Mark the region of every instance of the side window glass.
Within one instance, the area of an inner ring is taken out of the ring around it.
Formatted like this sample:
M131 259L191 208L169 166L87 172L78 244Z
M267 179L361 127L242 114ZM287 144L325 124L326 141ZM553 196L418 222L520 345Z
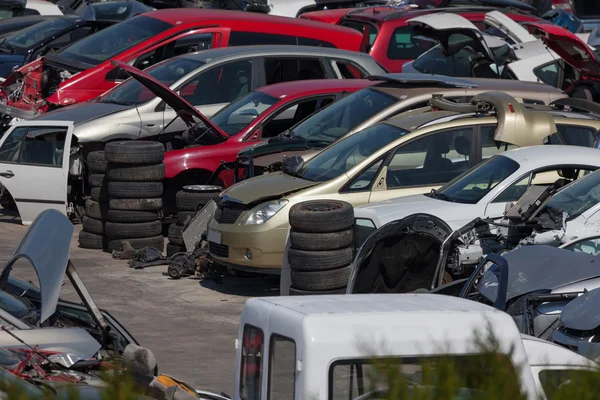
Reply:
M345 192L366 191L372 189L373 182L376 178L379 170L384 160L389 152L387 154L372 164L366 169L356 176L349 184L344 191Z
M245 95L251 91L252 68L252 64L251 60L239 60L214 67L203 72L196 78L182 86L179 90L182 97L195 106L214 104L229 103L240 97Z
M24 16L36 15L40 15L40 12L38 10L25 8L22 14Z
M266 85L297 80L323 79L327 78L326 73L319 59L313 58L265 58Z
M27 132L27 128L23 127L19 127L14 129L11 133L6 139L0 148L0 162L17 162L18 158L22 145L24 139Z
M414 35L411 27L407 26L403 26L395 29L388 44L387 55L389 59L407 59L409 60L417 58L427 50L434 46L434 42L420 38L416 35Z
M312 46L321 47L336 48L334 45L328 42L321 40L309 38L302 37L298 37L297 39L298 41L298 45L305 46Z
M590 238L583 240L581 240L569 246L565 247L565 249L577 252L582 252L593 255L600 253L600 238L596 237L597 238Z
M133 63L134 67L139 69L142 70L148 67L157 63L157 52L158 48L153 50L139 56Z
M341 74L344 79L362 79L366 78L366 74L358 67L349 61L343 60L336 60L334 62L338 68Z
M481 152L483 161L495 155L503 152L508 150L517 148L517 146L511 144L505 143L496 142L494 139L494 133L498 125L487 125L481 127L480 132L481 138L480 142L482 147Z
M15 129L3 144L0 150L0 161L7 162L15 162L20 164L24 164L55 167L61 167L62 163L66 136L66 129L53 127L21 127Z
M566 145L570 145L588 147L592 147L596 139L597 131L593 128L582 126L559 124L557 124L557 128L561 138Z
M264 45L297 45L297 38L293 36L255 32L243 32L235 31L230 33L230 36L228 46Z
M174 49L173 53L162 59L169 58L180 55L209 49L212 47L212 43L213 35L209 33L203 33L201 34L191 35L179 39L174 42Z
M543 82L554 87L558 87L559 81L558 83L559 77L559 67L557 62L553 62L553 63L534 69L534 73L538 79Z
M262 127L261 137L268 138L276 136L303 120L318 110L333 102L334 98L328 97L329 98L312 99L291 105L277 112L277 114L268 122Z
M388 189L412 186L433 185L448 182L469 168L473 132L472 128L460 128L430 135L420 138L398 148L388 166L386 179Z
M262 329L246 324L243 331L241 365L239 388L241 400L259 400L261 396L262 362L264 343L264 335Z
M519 180L511 185L492 201L492 203L504 203L516 201L522 197L529 187L531 176L530 174Z
M271 335L269 361L268 400L278 400L280 399L293 400L295 393L296 346L295 342L291 339L277 335Z

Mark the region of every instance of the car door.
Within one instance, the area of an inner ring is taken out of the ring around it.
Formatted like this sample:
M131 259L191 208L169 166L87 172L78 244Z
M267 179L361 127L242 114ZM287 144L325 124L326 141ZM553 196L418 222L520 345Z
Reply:
M426 193L453 179L473 165L474 145L474 128L470 126L446 129L420 136L402 144L393 151L391 156L384 161L372 189L369 202L376 202L392 198L415 194ZM356 185L360 185L361 181L357 180Z
M73 130L73 121L27 121L15 123L4 135L0 141L0 182L11 195L15 202L23 224L28 225L42 212L48 209L55 209L66 215L67 195L67 182L69 166L69 152Z

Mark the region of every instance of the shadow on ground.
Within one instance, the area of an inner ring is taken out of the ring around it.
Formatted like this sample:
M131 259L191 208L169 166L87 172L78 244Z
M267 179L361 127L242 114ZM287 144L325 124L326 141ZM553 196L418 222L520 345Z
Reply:
M214 280L206 279L200 280L200 285L205 288L224 294L250 297L273 296L279 296L279 275L267 275L263 277L246 277L226 276L222 278L222 283L219 283Z

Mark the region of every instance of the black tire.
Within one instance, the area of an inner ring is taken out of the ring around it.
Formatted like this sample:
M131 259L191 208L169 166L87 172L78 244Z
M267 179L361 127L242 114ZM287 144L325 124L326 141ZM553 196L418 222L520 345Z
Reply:
M336 269L324 271L299 271L292 268L291 273L291 285L296 288L302 290L308 290L313 291L341 289L346 287L349 279L351 269L351 265L350 265Z
M288 249L288 261L291 267L292 268L301 271L322 271L335 269L350 264L353 258L353 249L350 247L341 249L324 251L309 251L293 249L293 248Z
M90 233L92 233L102 235L104 232L104 221L102 220L92 218L85 216L84 216L82 220L82 225L83 231Z
M154 211L131 211L113 210L109 210L108 213L107 220L111 222L130 223L134 223L149 222L156 221L160 219L158 212Z
M162 198L149 198L147 199L109 199L109 205L110 209L117 210L145 211L158 210L162 208Z
M152 247L157 249L162 252L164 249L164 239L161 234L160 236L141 238L117 239L108 241L108 250L112 252L114 250L118 251L122 251L122 241L128 241L135 250L140 249L146 247Z
M107 161L112 163L133 164L157 164L162 162L164 158L164 146L161 142L141 141L132 141L119 141L107 143L105 147L105 156Z
M162 229L162 224L159 220L151 222L133 223L128 223L106 222L105 227L105 234L111 239L143 238L152 237L159 235L161 235Z
M196 211L202 208L207 202L211 200L215 200L218 198L219 192L211 192L207 193L203 192L190 192L182 190L176 193L176 205L179 211Z
M156 198L161 197L163 193L163 182L111 182L108 183L108 194L110 198L133 199Z
M216 194L218 195L223 189L222 187L214 185L213 185L192 184L194 185L186 185L181 189L185 192L196 193L202 192L200 193L211 193Z
M80 231L78 241L79 243L79 247L89 249L104 249L107 244L107 240L105 236L87 232L85 231Z
M303 290L292 287L290 287L289 290L289 295L293 296L300 295L324 295L341 294L345 294L346 292L346 288L337 289L329 290Z
M177 245L171 244L172 243L167 243L166 250L167 257L170 257L177 253L182 252L186 252L186 251L185 247Z
M180 226L176 224L172 224L170 225L169 226L168 235L169 243L179 246L185 246L182 234L183 232L183 226Z
M92 218L104 220L107 219L109 206L108 207L108 203L100 203L94 200L88 199L85 204L85 212L87 216Z
M192 218L196 215L196 211L179 211L177 214L177 225L184 226L184 225L188 218Z
M105 151L93 151L88 154L87 159L87 165L90 172L99 173L104 174L106 170L107 166L107 161L105 158Z
M105 203L109 201L109 195L108 188L105 186L101 187L93 187L90 192L91 198L93 201Z
M316 233L335 232L351 228L354 224L354 211L351 204L343 201L331 200L312 200L296 204L289 210L289 222L291 227L298 232Z
M106 174L109 181L130 182L158 182L163 181L165 174L165 165L162 163L151 165L139 165L121 164L109 163L108 165Z
M353 242L353 229L348 229L343 231L327 233L313 233L297 232L291 229L290 238L291 247L298 250L315 251L333 250L345 248L351 246Z
M90 174L88 177L88 182L91 187L102 187L102 186L106 187L108 182L106 179L106 175L104 174Z

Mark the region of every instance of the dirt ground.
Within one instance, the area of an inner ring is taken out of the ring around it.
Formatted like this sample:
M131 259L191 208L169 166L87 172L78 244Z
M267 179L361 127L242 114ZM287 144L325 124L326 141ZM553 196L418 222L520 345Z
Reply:
M142 270L134 270L128 267L126 261L113 259L109 253L78 248L77 237L82 225L76 225L71 247L71 258L84 283L100 307L107 310L122 323L141 345L150 348L157 358L160 372L174 376L197 388L217 392L233 393L235 357L234 343L237 336L239 319L246 299L256 296L277 296L279 283L276 276L265 278L241 278L227 277L222 284L202 280L196 277L173 280L163 275L167 266L157 266ZM27 229L17 218L0 214L0 260L3 264L8 260ZM34 279L33 269L27 266L15 269L15 276L30 280ZM76 300L75 293L67 279L60 296L68 300Z

